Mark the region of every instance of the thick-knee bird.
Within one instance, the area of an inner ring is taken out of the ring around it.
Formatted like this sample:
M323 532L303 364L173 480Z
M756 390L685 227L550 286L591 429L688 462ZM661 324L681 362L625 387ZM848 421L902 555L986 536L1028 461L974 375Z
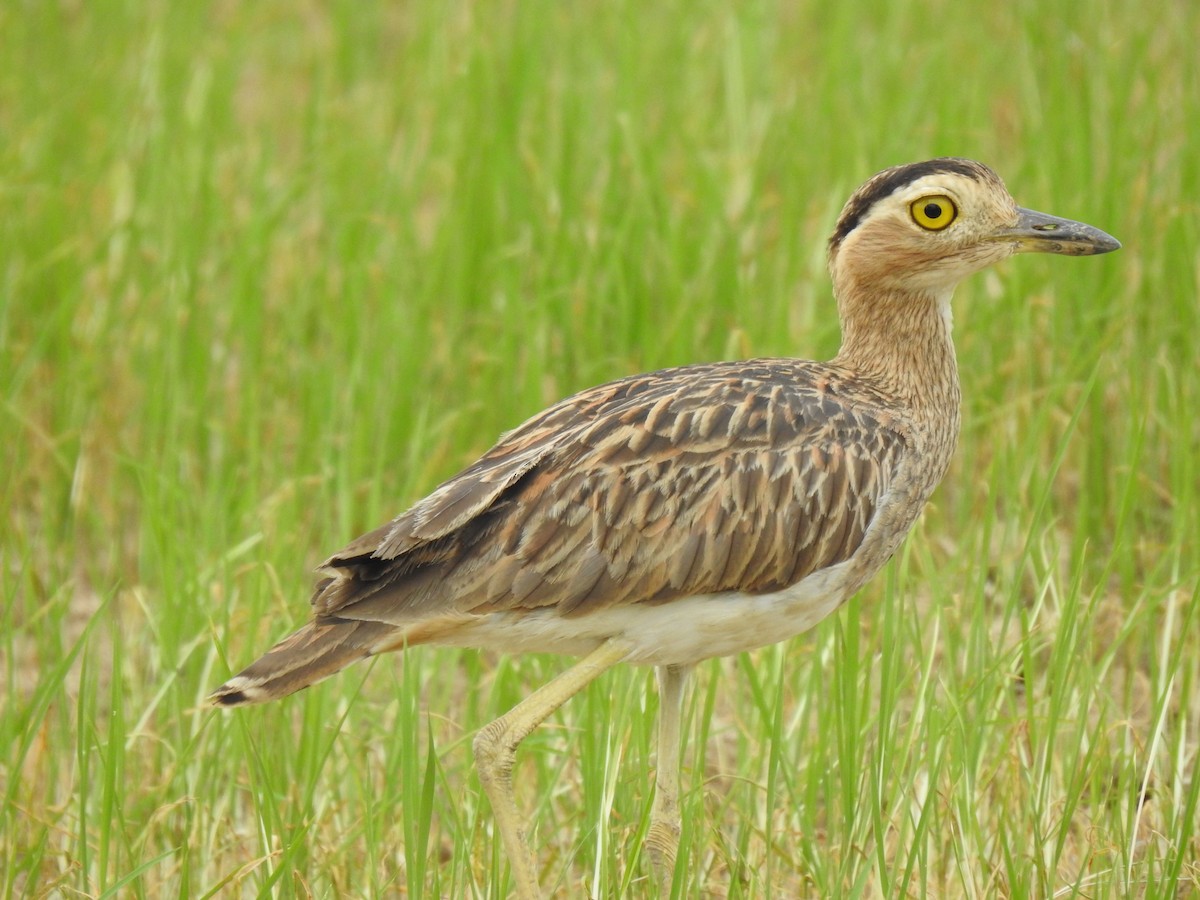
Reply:
M489 796L520 898L538 896L538 878L511 781L518 744L562 704L618 662L657 667L661 692L658 767L647 847L660 879L670 885L679 841L678 750L681 705L688 673L700 660L747 651L790 638L828 616L871 578L896 550L949 465L960 427L960 388L951 333L951 294L961 279L1018 252L1094 255L1118 249L1119 242L1093 227L1018 207L993 170L966 159L943 158L886 169L864 183L845 204L827 247L842 333L841 350L827 363L777 357L687 366L629 377L574 394L515 428L473 464L389 523L353 541L321 565L309 622L214 692L214 703L231 706L275 700L310 685L365 657L424 644L572 655L582 659L478 733L474 746L481 783Z

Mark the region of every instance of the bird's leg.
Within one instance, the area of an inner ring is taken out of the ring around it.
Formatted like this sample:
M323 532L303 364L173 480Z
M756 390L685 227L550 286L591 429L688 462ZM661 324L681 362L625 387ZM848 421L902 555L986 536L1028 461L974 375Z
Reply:
M540 688L501 717L482 728L475 737L473 746L477 769L481 783L490 800L504 850L509 859L516 885L516 896L522 900L532 900L540 896L534 862L516 804L512 781L512 773L517 745L551 714L601 674L626 656L628 648L607 641L556 678Z
M660 704L657 755L656 787L646 845L651 862L665 894L669 896L673 878L681 830L678 802L680 745L680 724L684 689L691 670L690 666L668 666L657 667L660 696Z

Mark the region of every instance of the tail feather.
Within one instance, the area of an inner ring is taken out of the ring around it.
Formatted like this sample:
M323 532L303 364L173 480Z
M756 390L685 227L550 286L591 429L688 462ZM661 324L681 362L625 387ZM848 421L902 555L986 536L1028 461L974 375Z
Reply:
M235 706L266 702L281 698L311 685L376 652L384 638L394 633L395 627L384 623L325 617L319 617L278 643L260 658L224 684L210 695L210 702L220 706Z

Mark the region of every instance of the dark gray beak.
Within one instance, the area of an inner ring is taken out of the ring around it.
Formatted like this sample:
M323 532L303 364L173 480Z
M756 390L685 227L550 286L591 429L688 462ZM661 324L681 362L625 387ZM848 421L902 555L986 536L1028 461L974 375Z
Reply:
M1017 208L1019 218L1014 226L998 229L990 239L1016 245L1016 252L1041 252L1080 256L1101 254L1115 251L1121 247L1120 242L1106 233L1092 226L1076 221L1057 217L1023 208Z

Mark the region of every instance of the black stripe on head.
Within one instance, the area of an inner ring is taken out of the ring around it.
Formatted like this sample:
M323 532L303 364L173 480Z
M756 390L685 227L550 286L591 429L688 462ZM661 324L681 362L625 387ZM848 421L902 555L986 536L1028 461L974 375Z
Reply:
M956 174L980 180L1000 181L997 175L984 165L968 159L946 157L898 166L881 171L864 184L848 201L841 214L829 243L830 249L835 249L849 233L857 227L876 202L889 196L898 190L925 176L938 173Z

